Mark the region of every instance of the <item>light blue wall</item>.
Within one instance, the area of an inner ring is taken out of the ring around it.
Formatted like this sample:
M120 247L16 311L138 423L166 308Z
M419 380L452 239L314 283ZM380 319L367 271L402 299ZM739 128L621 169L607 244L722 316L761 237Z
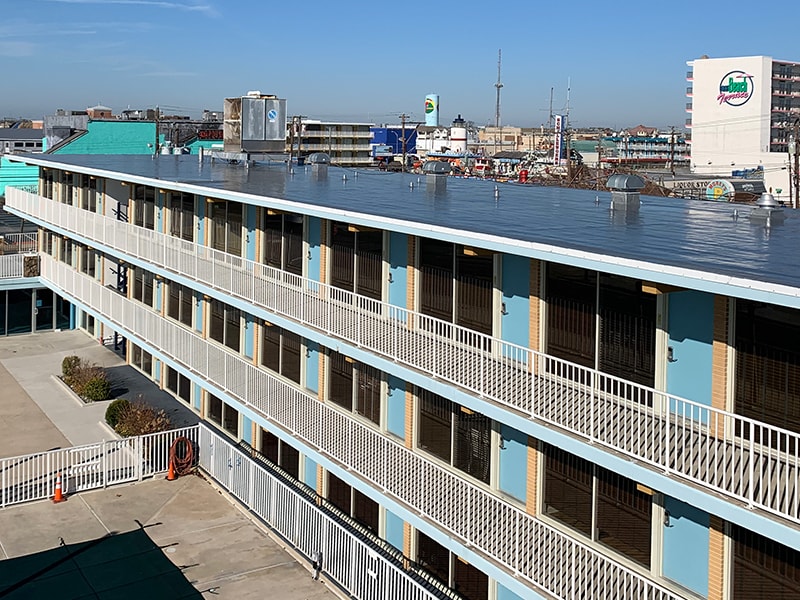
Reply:
M254 316L245 313L244 342L244 353L246 357L253 359L255 334L255 325Z
M89 120L87 133L62 147L55 150L52 154L153 154L156 135L156 123L146 121L93 121Z
M391 305L407 308L407 293L408 279L407 275L408 249L408 236L402 233L390 232L389 237L389 260L390 278L388 300Z
M245 212L245 226L246 230L245 243L245 258L252 260L256 260L256 206L254 205L246 205Z
M500 584L498 582L497 587L497 600L523 600L525 599L509 590Z
M508 426L500 424L500 433L503 439L503 446L499 452L499 486L500 490L524 502L527 494L527 450L528 436L521 432Z
M304 456L304 471L302 477L303 483L315 490L317 486L317 463L307 456Z
M249 444L252 444L252 420L243 414L242 419L242 427L241 436L243 440Z
M385 536L386 541L388 542L396 548L402 551L404 546L404 523L402 519L387 509L385 512L386 519Z
M664 576L703 596L708 595L709 535L709 515L703 511L665 495L664 502L665 510L669 512L669 524L664 526L663 557L663 572Z
M162 233L165 233L165 223L164 212L165 198L166 194L161 191L157 191L155 197L155 230Z
M670 292L668 300L668 346L672 348L673 358L667 365L667 392L706 405L711 405L713 328L714 312L714 295L706 293L694 291Z
M195 331L203 331L203 305L204 303L202 297L204 296L199 292L192 292L194 305L195 305Z
M162 310L163 298L164 282L156 279L154 289L155 310L160 312Z
M207 204L203 196L195 195L195 201L197 220L197 236L194 241L200 245L205 245L205 228L206 226L205 219Z
M194 404L194 408L200 412L201 406L201 402L202 388L198 385L194 385L194 399L193 397Z
M307 389L315 393L319 392L319 345L316 343L308 341L307 344L308 357L306 359L306 381L305 385Z
M406 405L405 382L401 379L389 374L388 381L389 396L387 398L387 427L388 431L402 439L405 439L405 421Z
M501 329L501 339L525 347L529 347L530 291L530 260L524 257L504 254L502 258L502 299L505 309L502 314Z
M307 233L310 256L307 267L308 271L307 277L315 281L320 281L321 273L321 219L317 217L309 217L307 219Z

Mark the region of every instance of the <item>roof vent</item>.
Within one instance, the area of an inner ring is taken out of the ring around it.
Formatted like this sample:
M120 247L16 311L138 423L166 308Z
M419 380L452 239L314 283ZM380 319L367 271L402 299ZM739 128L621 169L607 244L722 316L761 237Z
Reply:
M762 224L768 227L774 224L782 223L785 218L784 212L782 207L771 193L764 192L756 202L756 205L749 215L751 222L758 224Z
M317 152L309 155L305 158L306 162L310 164L323 164L327 165L330 164L331 160L330 156L328 154L321 152Z
M446 191L447 178L451 171L451 163L444 161L427 161L422 165L422 170L426 175L426 187L427 191L442 192Z
M640 195L639 191L645 187L645 182L639 175L633 175L618 174L610 176L605 186L611 190L611 210L632 211L638 211L640 204Z

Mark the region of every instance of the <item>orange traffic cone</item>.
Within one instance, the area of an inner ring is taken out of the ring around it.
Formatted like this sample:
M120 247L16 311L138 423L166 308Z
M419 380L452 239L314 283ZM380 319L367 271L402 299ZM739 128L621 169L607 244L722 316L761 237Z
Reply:
M170 457L167 476L165 480L172 481L176 479L177 479L174 468L173 461Z
M57 476L54 495L53 499L53 503L58 503L66 501L66 497L62 493L61 471Z

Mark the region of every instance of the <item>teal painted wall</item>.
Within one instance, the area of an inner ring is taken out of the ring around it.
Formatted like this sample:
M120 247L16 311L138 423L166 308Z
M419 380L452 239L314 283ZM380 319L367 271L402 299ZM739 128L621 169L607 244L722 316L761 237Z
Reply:
M307 217L307 235L310 257L308 258L307 273L308 278L315 281L320 281L321 275L321 219L314 217Z
M529 329L530 301L529 297L530 265L530 258L510 255L502 255L502 301L504 305L501 323L501 339L525 347L529 347Z
M38 174L39 170L38 166L28 166L21 163L12 162L5 158L0 158L0 196L4 195L6 186L18 187L38 185Z
M711 405L714 302L713 294L695 291L671 292L668 298L668 346L672 348L673 354L672 362L667 362L667 392L705 405Z
M709 528L710 519L708 513L665 495L664 502L665 510L669 512L668 525L665 517L663 549L663 572L664 576L703 596L708 596Z
M404 546L404 523L402 519L387 509L385 513L386 518L385 537L386 541L396 548L402 551Z
M306 359L306 388L316 394L319 390L319 345L313 342L307 341L306 346L308 355Z
M390 433L402 439L405 439L405 419L406 405L405 382L401 379L389 374L388 381L388 387L389 395L387 398L387 428Z
M500 490L524 502L527 494L527 435L502 423L499 431L504 441L499 452L499 486Z
M53 154L153 154L156 135L156 126L155 122L139 121L89 121L87 133L68 144L56 150Z
M389 304L407 309L407 293L408 279L407 275L408 249L408 236L402 233L390 232L389 237L389 262L390 278L388 300Z

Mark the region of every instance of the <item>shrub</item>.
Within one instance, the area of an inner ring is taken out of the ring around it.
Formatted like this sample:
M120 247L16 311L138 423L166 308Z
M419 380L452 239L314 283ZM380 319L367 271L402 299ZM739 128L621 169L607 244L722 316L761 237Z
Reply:
M110 384L104 374L101 376L93 376L83 383L81 396L88 401L98 401L107 400L110 396Z
M124 408L120 412L115 430L118 434L124 437L135 436L161 432L173 428L170 421L164 410L154 408L140 401L130 403Z
M111 402L108 407L105 414L105 419L108 425L115 429L117 425L121 414L130 404L130 401L124 398L120 398Z
M83 362L81 358L75 355L65 356L62 362L62 376L65 382L69 384L71 379Z

